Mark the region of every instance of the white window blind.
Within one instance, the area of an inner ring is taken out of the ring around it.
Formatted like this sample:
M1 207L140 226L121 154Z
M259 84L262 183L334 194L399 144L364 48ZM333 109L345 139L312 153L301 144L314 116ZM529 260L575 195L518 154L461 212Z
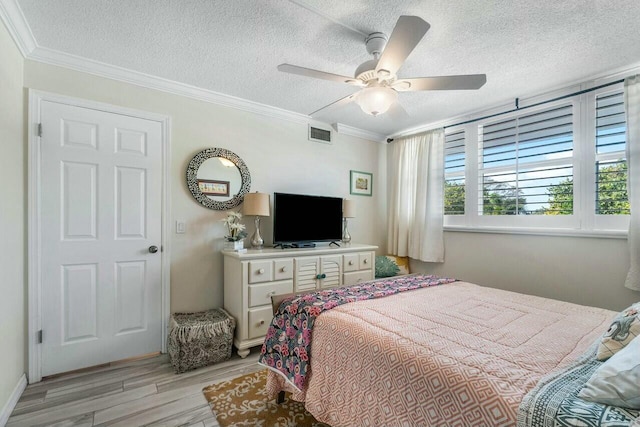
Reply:
M480 126L480 141L478 185L478 215L573 215L573 104L569 103L491 123Z
M627 192L627 166L625 157L626 139L626 125L623 92L616 92L596 96L596 135L595 139L596 149L596 197L595 211L596 215L629 215L629 206Z
M453 132L445 135L445 180L444 203L444 215L464 215L465 211L465 133L463 129L462 131Z

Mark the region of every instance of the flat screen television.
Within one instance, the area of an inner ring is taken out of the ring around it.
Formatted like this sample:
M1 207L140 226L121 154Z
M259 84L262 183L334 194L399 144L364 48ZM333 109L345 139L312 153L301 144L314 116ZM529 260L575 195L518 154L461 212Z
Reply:
M302 243L325 242L340 242L342 235L342 198L334 197L284 193L275 193L274 194L274 206L273 241L274 245L288 245Z

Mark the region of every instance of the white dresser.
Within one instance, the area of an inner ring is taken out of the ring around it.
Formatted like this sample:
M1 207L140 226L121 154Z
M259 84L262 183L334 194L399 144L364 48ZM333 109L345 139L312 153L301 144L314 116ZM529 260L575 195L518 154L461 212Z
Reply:
M318 289L322 289L354 284L374 278L375 251L377 246L357 244L349 244L340 247L319 246L314 248L249 250L244 253L223 251L224 259L224 307L236 320L234 344L238 350L238 354L243 358L249 354L250 348L262 344L272 317L271 295Z

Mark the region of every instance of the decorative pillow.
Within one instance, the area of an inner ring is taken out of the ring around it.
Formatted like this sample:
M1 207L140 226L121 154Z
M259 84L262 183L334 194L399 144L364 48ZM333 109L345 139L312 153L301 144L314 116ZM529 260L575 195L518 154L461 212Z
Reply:
M375 261L375 278L393 277L392 276L409 274L409 257L401 257L393 255L384 255L382 256L376 256Z
M607 359L623 348L633 339L640 334L640 302L632 305L628 308L617 315L607 331L603 336L599 345L596 358L602 361Z
M606 361L596 370L581 390L578 395L582 399L597 403L634 409L640 409L640 336L632 340L629 344Z

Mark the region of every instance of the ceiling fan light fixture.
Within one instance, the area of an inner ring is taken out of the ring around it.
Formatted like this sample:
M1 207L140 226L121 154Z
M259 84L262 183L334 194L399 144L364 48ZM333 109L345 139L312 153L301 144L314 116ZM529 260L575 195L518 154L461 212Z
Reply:
M368 88L362 89L358 96L356 101L362 110L366 113L375 116L385 113L393 103L397 101L398 95L396 91L388 87L370 87Z

